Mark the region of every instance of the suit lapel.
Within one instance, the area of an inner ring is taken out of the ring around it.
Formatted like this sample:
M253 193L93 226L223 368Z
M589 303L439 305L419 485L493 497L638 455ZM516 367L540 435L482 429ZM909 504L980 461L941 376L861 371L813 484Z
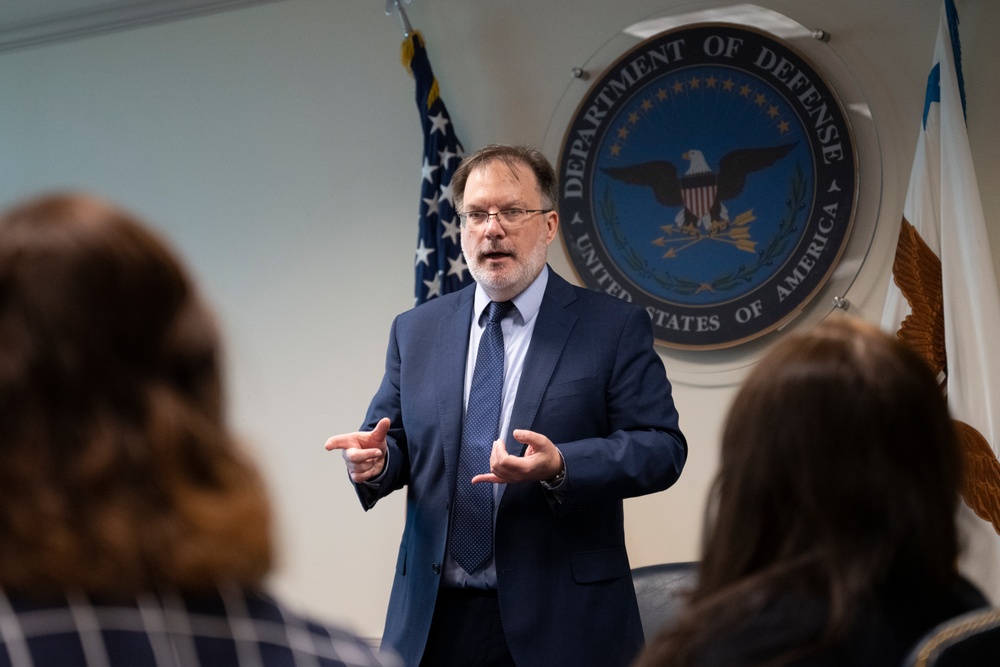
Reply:
M461 439L465 369L468 354L469 332L472 316L475 285L463 290L454 312L440 320L436 342L435 389L437 399L440 437L442 445L447 483L450 498L454 490L456 468Z
M510 422L510 429L505 438L509 452L523 455L525 446L515 449L510 446L516 442L512 436L512 431L518 428L531 429L544 393L577 319L577 315L566 309L567 305L576 299L573 289L566 281L550 270L548 282L538 314L530 345L524 363Z

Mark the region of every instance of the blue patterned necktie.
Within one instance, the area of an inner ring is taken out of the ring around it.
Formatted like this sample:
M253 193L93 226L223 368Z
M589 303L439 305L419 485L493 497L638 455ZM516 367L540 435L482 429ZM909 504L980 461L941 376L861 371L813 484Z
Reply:
M480 341L463 427L457 474L450 552L455 561L471 574L483 567L493 553L493 485L488 483L471 484L472 477L489 471L489 461L493 443L498 437L504 373L504 342L501 321L513 307L513 303L509 301L500 303L490 302L487 311L488 319Z

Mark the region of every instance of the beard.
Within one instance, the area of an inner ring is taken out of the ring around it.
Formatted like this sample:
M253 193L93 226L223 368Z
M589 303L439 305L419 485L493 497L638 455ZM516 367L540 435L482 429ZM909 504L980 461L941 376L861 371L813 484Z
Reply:
M509 294L509 299L525 290L543 269L547 255L547 245L543 240L536 244L525 254L518 254L513 245L502 241L489 241L484 239L477 248L467 248L463 238L463 250L470 273L476 282L482 286L488 293ZM513 260L513 266L495 270L489 268L489 260L487 256L492 253L505 253Z

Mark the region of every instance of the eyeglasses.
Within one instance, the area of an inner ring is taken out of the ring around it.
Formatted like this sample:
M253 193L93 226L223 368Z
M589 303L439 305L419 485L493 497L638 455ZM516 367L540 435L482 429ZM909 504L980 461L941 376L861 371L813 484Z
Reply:
M547 209L529 210L517 208L512 208L492 213L481 211L470 211L458 214L462 223L466 228L474 230L486 226L492 217L496 217L498 222L506 229L518 228L526 224L529 218L535 214L550 212L554 209Z

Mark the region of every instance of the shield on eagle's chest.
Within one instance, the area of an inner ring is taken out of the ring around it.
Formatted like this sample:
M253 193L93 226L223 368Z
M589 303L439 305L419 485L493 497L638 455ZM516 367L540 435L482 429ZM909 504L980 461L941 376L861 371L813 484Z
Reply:
M685 207L694 214L696 218L700 219L709 214L716 198L717 186L716 174L708 173L685 177L681 179L681 192Z

